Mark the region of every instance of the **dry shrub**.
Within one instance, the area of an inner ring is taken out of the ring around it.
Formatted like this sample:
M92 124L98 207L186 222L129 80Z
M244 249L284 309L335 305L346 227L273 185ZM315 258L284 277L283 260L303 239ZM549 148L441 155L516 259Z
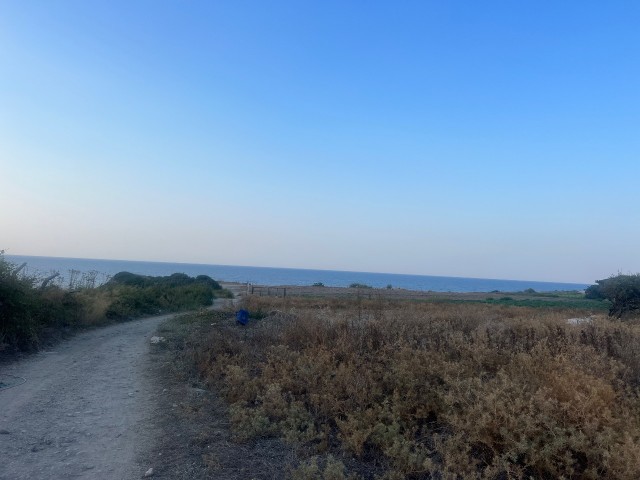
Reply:
M83 304L82 326L93 326L103 324L106 322L106 314L113 300L113 299L110 293L102 290L94 289L77 292L78 300Z
M345 465L340 461L335 459L332 455L328 455L324 462L319 461L318 457L312 457L307 461L302 463L296 468L292 469L289 473L291 480L348 480L352 479L355 480L355 476L345 476Z
M640 405L637 394L639 379L640 328L600 318L589 324L568 326L566 319L585 312L469 304L399 303L370 300L292 299L250 298L248 308L268 315L245 328L231 324L219 325L201 344L196 355L200 372L225 395L231 406L231 416L238 441L262 435L277 435L314 453L341 451L367 462L385 465L386 478L597 478L628 479L640 477ZM310 462L309 473L298 478L324 478Z

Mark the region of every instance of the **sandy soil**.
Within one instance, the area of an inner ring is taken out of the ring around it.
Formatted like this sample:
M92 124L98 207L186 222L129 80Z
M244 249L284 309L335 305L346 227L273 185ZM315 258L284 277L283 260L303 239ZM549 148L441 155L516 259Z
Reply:
M162 388L149 373L149 341L157 326L171 316L159 316L111 326L81 334L46 351L23 360L0 366L0 375L9 374L24 377L27 382L14 388L0 389L0 480L71 478L133 479L142 477L149 467L144 461L144 452L151 449L156 431L154 414Z

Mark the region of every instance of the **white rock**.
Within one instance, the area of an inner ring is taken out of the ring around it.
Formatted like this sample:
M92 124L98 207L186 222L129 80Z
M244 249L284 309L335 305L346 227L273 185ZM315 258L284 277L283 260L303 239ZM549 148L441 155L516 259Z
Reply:
M150 340L150 343L152 344L156 344L167 341L166 340L165 337L156 336L152 336Z
M573 318L567 319L567 323L571 325L578 325L587 323L591 323L594 319L591 317L585 317L583 318L579 317L577 318Z
M149 477L153 476L154 472L153 468L150 468L145 472L144 477Z

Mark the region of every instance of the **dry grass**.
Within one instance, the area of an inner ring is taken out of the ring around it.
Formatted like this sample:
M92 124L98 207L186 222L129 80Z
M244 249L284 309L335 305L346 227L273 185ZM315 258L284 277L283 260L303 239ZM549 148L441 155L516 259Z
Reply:
M357 458L387 478L511 478L640 479L640 326L597 317L591 324L568 325L566 318L584 316L585 311L522 308L473 304L422 304L376 300L284 299L250 297L247 309L267 316L244 328L229 323L216 325L207 336L197 338L194 358L200 373L226 396L237 441L260 436L280 436L309 455L325 456L322 469L313 460L291 473L293 478L342 478L342 464L326 457L329 453Z

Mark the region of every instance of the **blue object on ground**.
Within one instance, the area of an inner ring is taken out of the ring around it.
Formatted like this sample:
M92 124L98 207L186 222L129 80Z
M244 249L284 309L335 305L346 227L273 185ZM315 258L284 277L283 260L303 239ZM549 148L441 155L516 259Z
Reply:
M249 318L249 312L246 310L242 309L236 312L236 321L241 324L245 326L248 322Z

